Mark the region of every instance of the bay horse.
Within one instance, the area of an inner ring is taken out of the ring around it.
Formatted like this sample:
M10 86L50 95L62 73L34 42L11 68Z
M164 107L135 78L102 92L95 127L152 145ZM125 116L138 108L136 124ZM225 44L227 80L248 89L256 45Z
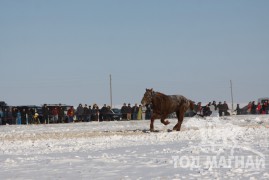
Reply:
M158 118L160 118L161 122L165 125L169 125L167 124L171 123L167 120L165 121L168 115L174 112L175 112L177 116L178 122L173 128L173 130L180 131L181 125L182 124L185 112L190 108L192 111L194 107L194 103L190 100L181 95L166 95L162 93L153 91L153 89L146 89L146 91L141 102L143 106L147 105L151 105L153 107L151 107L153 111L151 116L150 131L154 131L154 120Z

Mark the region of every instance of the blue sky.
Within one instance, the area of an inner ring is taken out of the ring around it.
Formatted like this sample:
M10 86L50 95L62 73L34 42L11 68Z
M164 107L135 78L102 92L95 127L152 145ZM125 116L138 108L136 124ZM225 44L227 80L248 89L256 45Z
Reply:
M75 105L79 103L98 104L110 103L109 92L109 74L112 74L113 96L113 104L132 103L139 103L146 88L153 88L158 91L168 94L181 94L195 101L208 102L214 100L231 102L230 91L230 79L233 83L234 99L235 103L247 102L262 97L269 96L268 70L269 60L269 1L255 0L199 1L185 1L171 0L167 1L151 0L144 1L108 0L98 0L94 1L82 0L0 0L0 62L1 68L0 99L11 105L55 103L63 103Z

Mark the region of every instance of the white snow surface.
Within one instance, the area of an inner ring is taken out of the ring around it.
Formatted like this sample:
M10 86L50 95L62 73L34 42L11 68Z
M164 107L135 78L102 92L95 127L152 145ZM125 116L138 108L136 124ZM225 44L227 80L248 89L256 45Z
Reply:
M180 132L170 131L176 123L177 119L168 119L171 123L165 126L155 119L155 129L159 132L148 132L150 120L100 122L40 125L12 125L0 126L0 179L269 179L269 115L248 115L246 116L214 117L203 118L199 117L185 118ZM239 165L235 163L239 159ZM190 161L194 159L198 161Z

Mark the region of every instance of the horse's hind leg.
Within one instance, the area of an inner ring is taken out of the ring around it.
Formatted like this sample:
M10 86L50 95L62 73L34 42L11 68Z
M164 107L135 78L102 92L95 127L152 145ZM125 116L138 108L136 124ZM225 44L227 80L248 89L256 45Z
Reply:
M184 113L182 113L180 111L176 112L176 114L178 119L178 123L173 127L173 130L180 131L181 125L183 121L184 115Z
M177 131L180 131L182 122L183 122L184 114L185 113L180 113L180 116L177 128Z
M173 130L177 130L178 124L178 122L173 128Z

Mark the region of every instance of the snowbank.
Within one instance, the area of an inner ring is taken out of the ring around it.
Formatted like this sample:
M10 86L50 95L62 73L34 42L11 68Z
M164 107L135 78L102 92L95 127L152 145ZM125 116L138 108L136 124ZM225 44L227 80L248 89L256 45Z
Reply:
M160 131L154 134L148 131L149 121L126 121L61 124L17 126L0 126L0 179L72 179L76 178L83 179L178 179L223 179L236 179L245 178L268 179L269 129L269 116L231 116L233 117L186 118L183 123L181 132L168 132L178 120L170 119L171 123L167 127L162 125L159 120L155 120L155 128Z

